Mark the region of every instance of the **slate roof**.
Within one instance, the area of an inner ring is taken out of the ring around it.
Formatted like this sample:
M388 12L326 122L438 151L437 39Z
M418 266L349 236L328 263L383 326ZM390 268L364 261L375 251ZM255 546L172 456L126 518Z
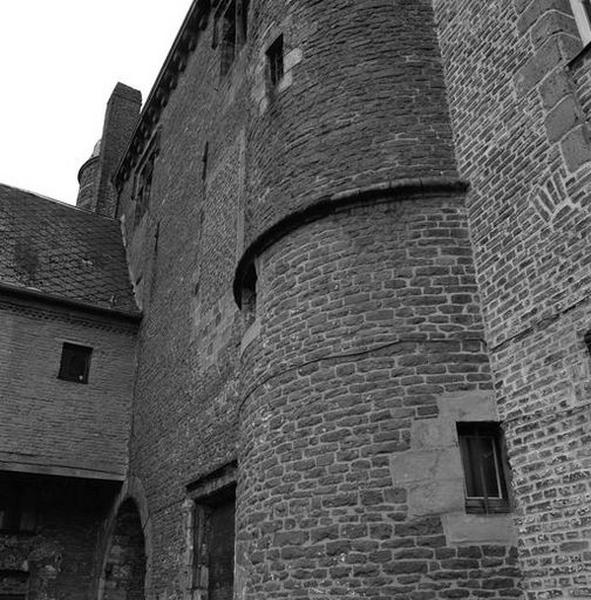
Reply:
M138 314L129 278L119 222L19 189L0 184L0 283L36 290L46 294L132 314Z

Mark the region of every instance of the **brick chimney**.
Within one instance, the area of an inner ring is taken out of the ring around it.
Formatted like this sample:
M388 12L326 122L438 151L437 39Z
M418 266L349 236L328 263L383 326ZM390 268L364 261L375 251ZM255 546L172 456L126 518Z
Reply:
M112 182L112 178L126 150L139 117L141 106L141 92L121 83L117 83L108 102L104 121L102 137L93 154L82 166L78 175L80 187L76 206L114 218L117 201L116 191Z

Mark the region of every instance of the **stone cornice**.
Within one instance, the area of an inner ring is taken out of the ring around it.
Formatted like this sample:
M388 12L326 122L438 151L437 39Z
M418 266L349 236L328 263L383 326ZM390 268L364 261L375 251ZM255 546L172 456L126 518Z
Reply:
M194 0L166 58L153 87L146 101L128 147L114 177L115 186L119 192L129 177L139 157L143 154L146 145L151 139L153 132L159 121L162 111L167 104L171 94L176 87L179 77L185 69L190 55L196 47L200 32L206 29L211 8L218 4L218 0Z
M4 283L0 283L0 308L31 314L42 315L46 318L61 318L70 321L78 321L95 327L128 331L135 333L138 328L142 317L141 313L129 313L114 309L105 308L66 298L51 295L35 290L14 286Z
M9 453L3 453L0 457L0 470L13 472L66 477L89 479L93 479L116 482L121 482L125 480L125 475L122 469L117 471L111 471L66 465L58 465L46 464L42 462L24 462L21 456L15 456L13 460Z
M244 279L255 258L267 248L292 231L304 225L351 206L365 204L371 202L393 202L412 197L430 197L436 194L452 194L465 193L469 187L467 182L453 177L435 176L420 178L407 178L394 181L387 181L363 188L352 189L322 197L305 207L289 214L263 231L248 247L243 254L236 268L233 285L234 300L241 309L241 295Z

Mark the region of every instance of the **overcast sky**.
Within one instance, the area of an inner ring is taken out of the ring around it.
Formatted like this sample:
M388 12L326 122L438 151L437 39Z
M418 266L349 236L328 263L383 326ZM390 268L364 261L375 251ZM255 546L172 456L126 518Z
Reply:
M78 192L77 170L89 156L101 133L106 103L117 80L139 89L145 101L192 0L0 0L0 91L0 182L33 191L59 200L74 203Z

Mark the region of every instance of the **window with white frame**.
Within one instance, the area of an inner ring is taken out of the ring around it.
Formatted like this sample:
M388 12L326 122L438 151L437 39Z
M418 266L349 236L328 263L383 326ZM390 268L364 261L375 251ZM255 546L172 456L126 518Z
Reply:
M485 513L483 514L509 512L510 508L509 504L507 478L507 467L504 455L504 445L502 432L498 423L486 422L458 422L457 427L458 438L464 472L465 488L465 507L467 513Z
M591 42L591 0L570 0L572 10L583 44L586 45Z

